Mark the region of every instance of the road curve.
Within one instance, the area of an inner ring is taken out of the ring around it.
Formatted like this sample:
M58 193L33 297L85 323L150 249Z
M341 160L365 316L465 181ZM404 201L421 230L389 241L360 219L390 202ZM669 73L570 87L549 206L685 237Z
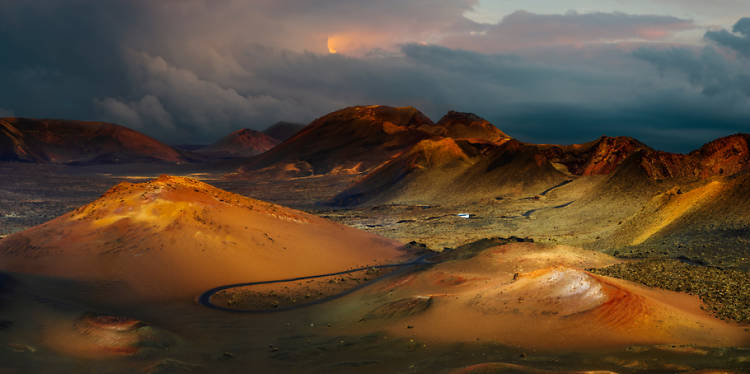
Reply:
M233 288L250 286L264 284L281 283L332 276L341 275L372 269L395 268L402 268L406 269L412 266L421 265L427 265L432 264L427 260L438 253L429 253L421 256L411 261L403 263L378 265L363 267L344 271L322 274L284 279L243 283L239 283L219 286L206 291L199 295L196 300L200 305L213 309L231 312L244 313L268 313L295 309L317 304L335 299L355 291L384 278L395 275L402 271L398 271L392 272L358 285L345 291L317 300L307 303L287 307L270 309L247 310L227 308L215 305L210 300L213 295L221 291Z

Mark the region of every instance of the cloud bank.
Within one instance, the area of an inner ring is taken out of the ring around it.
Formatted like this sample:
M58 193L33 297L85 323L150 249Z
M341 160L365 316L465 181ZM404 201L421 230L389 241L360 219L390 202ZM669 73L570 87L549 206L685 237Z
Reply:
M171 143L209 143L242 126L259 129L279 120L306 122L335 109L360 104L414 105L435 119L451 109L474 112L490 120L506 132L526 141L564 143L585 141L602 134L635 136L654 146L685 152L716 136L750 129L748 62L750 22L744 17L730 30L711 31L693 45L676 45L672 36L699 27L693 21L672 16L595 13L536 14L523 11L513 12L495 24L480 24L463 16L477 4L471 0L306 1L112 0L8 0L0 13L0 48L13 57L0 60L0 109L19 116L106 120L127 125Z

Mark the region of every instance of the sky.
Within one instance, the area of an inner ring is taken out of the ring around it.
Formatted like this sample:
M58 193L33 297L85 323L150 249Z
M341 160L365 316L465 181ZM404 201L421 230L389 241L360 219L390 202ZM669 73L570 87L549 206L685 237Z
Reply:
M262 129L280 120L307 123L327 113L347 106L375 104L416 107L436 121L449 110L477 113L519 140L540 143L581 143L603 135L630 135L656 148L685 153L716 137L750 131L750 17L750 3L745 0L555 0L70 0L4 0L0 2L0 48L6 57L0 60L0 115L106 121L123 124L171 144L207 144L239 128Z

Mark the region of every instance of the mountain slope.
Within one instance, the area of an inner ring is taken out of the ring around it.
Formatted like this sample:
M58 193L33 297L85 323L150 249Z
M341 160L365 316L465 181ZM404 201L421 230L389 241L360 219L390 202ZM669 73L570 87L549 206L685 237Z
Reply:
M6 160L45 163L115 163L152 161L179 162L187 159L183 154L169 146L138 132L119 125L100 122L15 118L1 118L0 123L0 160Z
M440 136L458 139L462 138L475 139L475 141L485 141L498 143L509 140L510 137L492 124L486 120L472 113L450 111L439 120L431 133Z
M747 244L750 240L750 218L747 214L750 209L750 172L741 172L732 176L722 177L718 176L699 180L669 179L653 183L648 193L644 193L640 199L632 197L629 204L635 211L625 218L612 234L596 244L601 248L621 248L620 252L637 254L647 252L653 252L668 256L674 256L678 254L687 258L699 258L702 262L719 266L738 266L746 268L750 265L750 248ZM590 205L611 204L611 199L597 202Z
M650 148L635 139L627 137L613 137L603 136L596 140L586 143L560 146L556 145L540 145L539 147L544 150L545 156L558 165L564 166L565 171L573 175L590 175L609 174L614 170L627 158L638 151Z
M750 134L736 134L714 140L693 151L686 155L656 151L645 154L641 162L643 168L652 179L677 178L708 178L714 176L729 176L745 170L750 170L750 152L748 145L750 141Z
M270 126L261 132L281 142L286 140L294 135L306 126L302 124L280 121Z
M0 242L0 266L3 270L89 280L122 281L132 287L137 294L148 297L191 297L209 288L232 283L278 279L340 271L348 268L395 261L402 253L394 242L299 211L229 193L189 178L163 176L155 180L138 184L122 183L114 187L98 200L41 225L10 236Z
M442 166L424 165L418 169L412 168L409 159L414 152L410 151L377 169L340 194L333 203L349 205L368 201L383 203L430 202L455 203L474 202L506 194L515 195L535 195L567 180L600 175L608 178L581 201L600 205L606 201L631 204L628 210L646 202L648 197L665 190L657 185L658 181L671 180L682 183L722 176L729 176L750 170L750 135L738 134L715 140L688 154L680 154L657 151L632 138L604 136L592 142L569 145L555 145L523 143L514 139L499 137L495 142L487 142L492 137L484 133L484 139L468 138L476 152L478 143L485 142L482 151L464 162L472 165L459 173L454 169L449 175L441 171ZM444 124L434 126L433 133L450 134L447 128L464 128L460 125L445 125L453 120L440 121ZM469 114L451 112L449 119L466 119L479 118Z
M565 173L559 171L539 148L513 139L491 150L475 164L454 182L471 199L491 198L505 194L538 194L549 187L560 184L568 178Z
M438 263L423 271L387 280L349 298L347 304L340 307L343 312L355 317L350 319L357 327L417 339L443 341L491 341L517 347L545 349L570 349L616 347L653 344L692 344L702 346L723 346L747 343L748 335L742 326L718 320L700 308L700 300L694 296L645 287L624 281L592 274L584 269L615 264L622 261L601 253L567 246L526 243L512 243L488 248L475 255ZM431 328L404 329L404 325L426 326Z
M395 199L401 202L406 201L420 201L429 200L433 195L442 191L459 174L472 164L474 160L462 149L472 146L466 143L462 148L453 138L443 138L438 140L427 139L420 142L411 149L386 163L369 174L360 181L335 197L332 203L337 206L354 205L366 202L389 201Z
M439 200L443 204L461 203L491 199L506 194L535 194L566 180L568 176L557 168L539 147L520 142L514 139L504 139L498 143L476 143L466 140L456 141L451 138L442 138L423 141L407 152L383 165L338 195L332 203L336 205L354 205L364 203L431 203ZM433 159L451 160L442 162L425 162Z
M242 129L235 131L211 145L199 149L194 152L211 157L228 158L251 157L267 151L277 145L280 141L262 132L249 129Z
M398 108L383 106L358 106L347 108L331 113L316 120L292 137L271 150L259 156L243 167L242 171L256 170L274 165L279 166L301 162L309 164L314 174L325 174L336 170L349 169L353 172L367 170L378 165L430 135L425 129L434 126L431 120L413 107Z

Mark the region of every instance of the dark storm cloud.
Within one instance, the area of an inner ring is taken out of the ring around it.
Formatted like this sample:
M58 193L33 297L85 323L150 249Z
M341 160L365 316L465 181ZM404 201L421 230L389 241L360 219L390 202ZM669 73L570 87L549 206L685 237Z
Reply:
M484 25L470 33L447 38L444 44L464 49L491 51L498 51L537 48L541 46L578 45L590 43L599 43L638 40L660 40L680 31L697 28L693 21L670 16L646 15L633 15L622 13L579 13L571 11L565 14L536 14L524 11L517 11L505 17L495 25Z
M706 38L712 40L718 44L732 49L744 57L750 57L750 18L743 17L734 25L731 32L726 30L714 31L708 31L705 35Z
M750 18L741 18L734 26L731 33L726 30L706 32L705 38L714 42L715 46L709 45L699 49L679 47L673 48L641 48L635 51L634 55L638 58L648 62L657 68L663 80L675 82L684 82L707 98L706 103L719 102L727 106L741 107L747 105L750 100L750 60L743 57L750 57ZM717 106L717 116L727 114L726 107ZM726 53L722 48L726 48L739 54L740 58L736 58ZM737 126L741 131L749 131L744 126Z
M350 103L343 97L367 99L367 91L384 89L375 85L364 85L330 98L322 97L322 91L334 92L320 77L340 78L336 65L354 66L358 62L319 54L326 51L326 39L332 34L352 48L367 48L408 31L418 36L462 19L461 13L473 4L474 0L425 0L366 2L324 0L316 1L165 0L161 1L139 0L53 0L39 1L9 0L0 8L0 50L7 51L10 58L0 60L0 107L6 113L29 116L111 120L131 126L170 141L208 142L238 127L262 127L279 119L308 121L323 112ZM318 77L291 80L282 76L288 66L301 71L317 71ZM346 39L353 29L358 40ZM291 52L302 48L314 51L309 53Z
M709 46L699 50L684 48L671 48L667 49L645 48L638 49L634 52L635 56L651 63L658 68L662 75L675 73L683 77L694 87L700 89L701 93L707 96L721 96L726 100L740 100L744 97L750 96L750 76L749 71L750 65L745 61L740 61L729 59L714 48Z
M618 60L631 60L627 71L614 71L606 65L599 70L585 65L585 57L575 66L534 63L518 56L498 55L487 55L438 47L405 46L405 54L430 70L432 75L438 78L439 86L448 87L455 92L449 103L441 103L439 96L430 101L479 113L513 136L529 141L573 143L593 139L603 134L633 136L657 148L687 152L716 137L740 131L750 132L748 97L736 94L709 95L703 90L696 90L695 83L681 75L660 75L659 69L639 62L648 52L655 56L670 57L662 61L664 69L671 69L684 58L678 50L666 49L640 49L633 55L615 49L611 51ZM715 65L702 65L701 56L688 54L699 61L688 61L687 65L702 66L704 76L713 71Z
M666 16L632 16L621 14L570 14L549 17L520 12L495 25L474 23L461 15L476 2L469 0L310 1L170 0L160 1L77 0L7 1L0 10L0 48L11 57L0 60L0 114L106 120L131 126L169 142L210 142L239 127L261 128L278 120L309 121L334 109L357 104L414 105L435 119L450 109L476 112L523 141L580 143L603 134L635 136L652 145L686 151L716 136L749 129L746 62L730 62L712 48L699 53L688 49L641 48L634 55L615 44L570 48L566 44L602 40L589 34L601 31L606 39L648 39L694 26L688 21ZM467 38L461 48L502 49L511 34L531 45L555 44L543 57L471 51L417 42L439 43L446 36ZM331 45L351 55L326 53ZM741 25L730 36L747 35ZM557 21L564 32L549 31ZM604 23L616 22L610 30Z
M99 119L94 98L110 95L126 95L132 87L132 81L126 73L128 66L123 53L122 45L132 45L138 48L145 47L146 36L155 29L148 25L151 21L148 12L132 3L106 0L98 1L74 0L24 1L11 0L4 2L0 10L0 50L4 51L7 58L0 59L0 84L7 89L0 90L0 106L13 111L15 115L85 119Z

